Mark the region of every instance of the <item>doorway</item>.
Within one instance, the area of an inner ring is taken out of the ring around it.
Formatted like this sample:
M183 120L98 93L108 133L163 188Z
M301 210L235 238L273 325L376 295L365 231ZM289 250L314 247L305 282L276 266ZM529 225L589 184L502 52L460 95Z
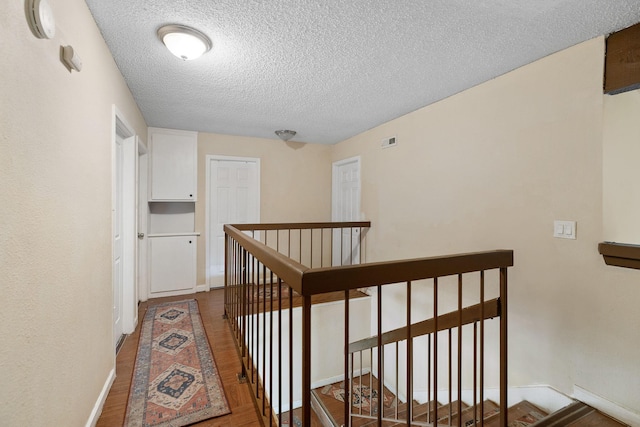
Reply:
M255 223L260 222L260 158L252 158L218 156L209 155L206 159L206 277L209 288L216 288L224 286L224 245L225 237L223 228L224 224Z
M361 161L359 156L338 161L333 163L332 170L332 221L341 222L356 221L360 220L360 199L361 195L360 172ZM333 230L332 266L360 264L360 228L344 228Z

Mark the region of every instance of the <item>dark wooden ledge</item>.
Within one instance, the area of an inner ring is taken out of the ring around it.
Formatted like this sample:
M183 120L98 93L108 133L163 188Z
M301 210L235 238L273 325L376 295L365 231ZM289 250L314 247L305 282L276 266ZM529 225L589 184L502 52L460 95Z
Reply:
M603 255L604 260L607 265L636 269L640 269L640 245L625 244L612 242L603 242L598 245L599 253Z

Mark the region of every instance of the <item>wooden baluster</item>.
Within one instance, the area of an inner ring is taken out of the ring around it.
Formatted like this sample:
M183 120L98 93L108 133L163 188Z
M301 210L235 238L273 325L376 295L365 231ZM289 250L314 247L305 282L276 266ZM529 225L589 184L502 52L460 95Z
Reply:
M293 406L294 402L293 391L294 387L293 380L293 317L293 291L290 287L289 294L289 409L289 425L292 426L294 425L293 412Z
M449 400L448 407L448 424L451 425L452 417L452 396L453 398L452 391L452 330L450 327L448 330L448 402Z
M345 290L344 293L344 326L344 369L345 367L344 376L344 413L345 425L349 426L350 418L350 413L351 389L349 377L349 343L350 311L349 290Z
M501 303L500 318L500 423L501 427L507 427L508 420L507 413L508 412L507 389L508 384L507 377L507 311L507 268L500 268L500 299Z
M434 339L433 348L434 346L433 357L433 391L434 389L433 399L437 401L438 379L438 310L438 278L436 277L433 284L433 307L434 329L434 334L433 332ZM439 406L435 405L433 423L437 423L438 417L438 407Z
M480 271L480 298L481 304L480 311L481 309L480 324L480 372L479 371L480 379L480 392L479 401L484 403L484 364L485 322L485 271ZM480 412L481 427L484 427L484 404L482 404Z
M463 283L462 278L462 274L458 274L458 318L457 353L458 351L457 360L457 378L458 400L458 405L457 409L458 417L458 426L462 427L462 397L461 393L462 387L462 336L463 332L462 327L462 287Z
M303 305L302 310L302 396L302 424L305 426L311 426L311 408L310 404L311 396L311 314L311 296L303 295L302 300Z
M407 308L407 339L406 350L407 354L406 383L407 426L411 425L413 410L412 404L413 400L413 384L412 380L413 368L413 339L411 333L411 327L412 323L411 318L411 281L407 281L407 303L406 301Z
M379 427L382 427L382 414L383 390L381 384L383 384L383 360L384 350L382 342L382 286L378 284L377 289L377 335L378 361L377 365L378 375L378 400L377 405L378 409L377 418ZM370 392L373 393L373 389L370 383ZM370 414L371 412L372 402L370 403Z

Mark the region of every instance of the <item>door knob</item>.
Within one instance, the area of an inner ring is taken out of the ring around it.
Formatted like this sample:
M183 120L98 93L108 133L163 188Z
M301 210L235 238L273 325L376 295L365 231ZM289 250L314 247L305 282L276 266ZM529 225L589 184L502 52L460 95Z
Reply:
M144 233L138 233L138 235L137 235L139 239L143 239L144 237Z

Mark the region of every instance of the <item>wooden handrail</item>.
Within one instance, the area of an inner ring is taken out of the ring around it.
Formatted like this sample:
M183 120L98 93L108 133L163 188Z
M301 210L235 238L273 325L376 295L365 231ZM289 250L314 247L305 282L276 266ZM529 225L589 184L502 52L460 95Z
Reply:
M310 229L327 229L332 228L336 229L345 228L368 228L372 225L370 221L359 221L357 222L321 222L299 223L271 223L249 224L236 224L230 225L238 230L244 231L257 230L282 230L287 229L291 230Z
M309 268L267 246L261 242L250 237L245 234L233 225L224 225L224 232L241 244L244 248L263 263L267 268L293 288L298 293L302 294L302 278L305 271L309 270Z
M513 250L496 250L492 251L404 260L362 264L358 265L310 269L303 272L302 283L302 294L307 295L344 290L412 281L452 275L513 266Z
M435 328L437 322L437 332L460 326L458 316L458 311L454 311L438 316L436 323L433 318L412 324L410 328L411 334L411 338L413 338L436 332ZM482 318L481 311L481 303L462 309L462 321L461 325L467 325L478 321ZM382 334L382 345L398 342L407 339L407 327L401 327ZM374 336L351 343L348 349L350 353L367 350L378 346L378 337ZM484 319L490 319L500 315L500 298L495 298L484 303Z
M513 250L499 250L404 260L310 269L269 247L261 242L246 235L241 231L257 230L252 223L240 225L225 225L223 230L263 263L269 269L303 296L307 296L330 292L356 289L365 287L411 281L513 266ZM359 227L370 222L352 222L350 223L306 223L306 228L317 228L328 224ZM282 227L290 225L303 226L303 222L289 224L262 224L262 226L277 226Z

